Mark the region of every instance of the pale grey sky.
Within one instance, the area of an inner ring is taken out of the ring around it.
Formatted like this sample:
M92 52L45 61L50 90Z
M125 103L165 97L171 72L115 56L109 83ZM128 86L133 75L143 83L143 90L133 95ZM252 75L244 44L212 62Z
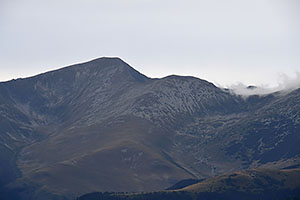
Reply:
M139 71L151 77L161 77L172 74L191 75L225 86L238 83L275 86L284 73L292 78L297 78L296 71L300 72L300 0L184 0L72 0L0 0L0 81L21 77L26 77L72 64L85 61L104 56L113 56L121 58Z

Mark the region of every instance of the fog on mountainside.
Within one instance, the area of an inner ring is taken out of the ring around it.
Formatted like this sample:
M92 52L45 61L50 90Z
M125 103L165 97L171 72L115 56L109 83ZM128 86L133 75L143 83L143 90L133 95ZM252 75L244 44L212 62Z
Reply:
M277 86L273 86L261 85L250 88L246 85L242 83L235 84L228 87L232 92L236 94L248 96L253 95L264 95L276 92L287 92L300 88L300 74L299 72L295 72L295 77L291 77L285 74L281 74L279 78Z

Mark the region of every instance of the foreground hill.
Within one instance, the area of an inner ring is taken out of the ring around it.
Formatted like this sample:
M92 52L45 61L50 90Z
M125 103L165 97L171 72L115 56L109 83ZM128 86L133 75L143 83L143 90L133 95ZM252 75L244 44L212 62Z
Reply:
M285 170L256 169L258 170L248 170L207 179L179 190L155 192L153 193L129 194L103 193L93 193L84 195L77 200L94 200L98 199L107 200L153 200L157 199L164 200L207 200L216 199L225 200L229 199L234 200L240 200L238 199L248 200L256 199L269 200L300 199L300 169Z
M0 83L0 146L1 150L0 179L2 194L7 193L20 194L18 198L26 196L30 199L50 199L63 197L72 198L93 191L135 192L156 191L166 188L183 179L199 179L228 173L251 167L282 168L300 165L300 134L300 89L261 96L241 97L215 86L211 83L194 77L170 76L160 79L151 79L140 73L118 58L100 58L89 62L71 66L29 78Z

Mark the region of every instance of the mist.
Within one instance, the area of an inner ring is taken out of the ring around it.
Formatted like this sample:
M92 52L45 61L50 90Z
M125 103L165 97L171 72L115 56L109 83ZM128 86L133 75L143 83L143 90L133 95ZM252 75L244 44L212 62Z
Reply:
M277 92L291 91L300 88L300 72L295 72L293 77L283 73L278 76L278 80L276 86L271 87L267 85L246 85L243 83L239 82L239 83L228 86L229 90L236 94L245 96L256 95L263 95L272 93Z

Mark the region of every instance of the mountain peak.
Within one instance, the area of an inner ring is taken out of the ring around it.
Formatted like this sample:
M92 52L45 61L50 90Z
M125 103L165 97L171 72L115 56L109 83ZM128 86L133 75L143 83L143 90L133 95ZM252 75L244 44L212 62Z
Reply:
M96 63L94 62L101 63L113 63L118 64L116 63L123 64L128 64L121 59L122 58L116 57L98 57L100 58L96 58L84 63L81 64L90 63Z
M70 66L68 67L74 67L75 71L77 68L79 71L83 71L87 73L97 73L99 72L111 74L112 73L118 73L121 79L121 77L125 78L125 77L133 79L139 82L143 82L150 78L142 74L133 68L131 66L121 59L117 57L100 57L86 62Z

